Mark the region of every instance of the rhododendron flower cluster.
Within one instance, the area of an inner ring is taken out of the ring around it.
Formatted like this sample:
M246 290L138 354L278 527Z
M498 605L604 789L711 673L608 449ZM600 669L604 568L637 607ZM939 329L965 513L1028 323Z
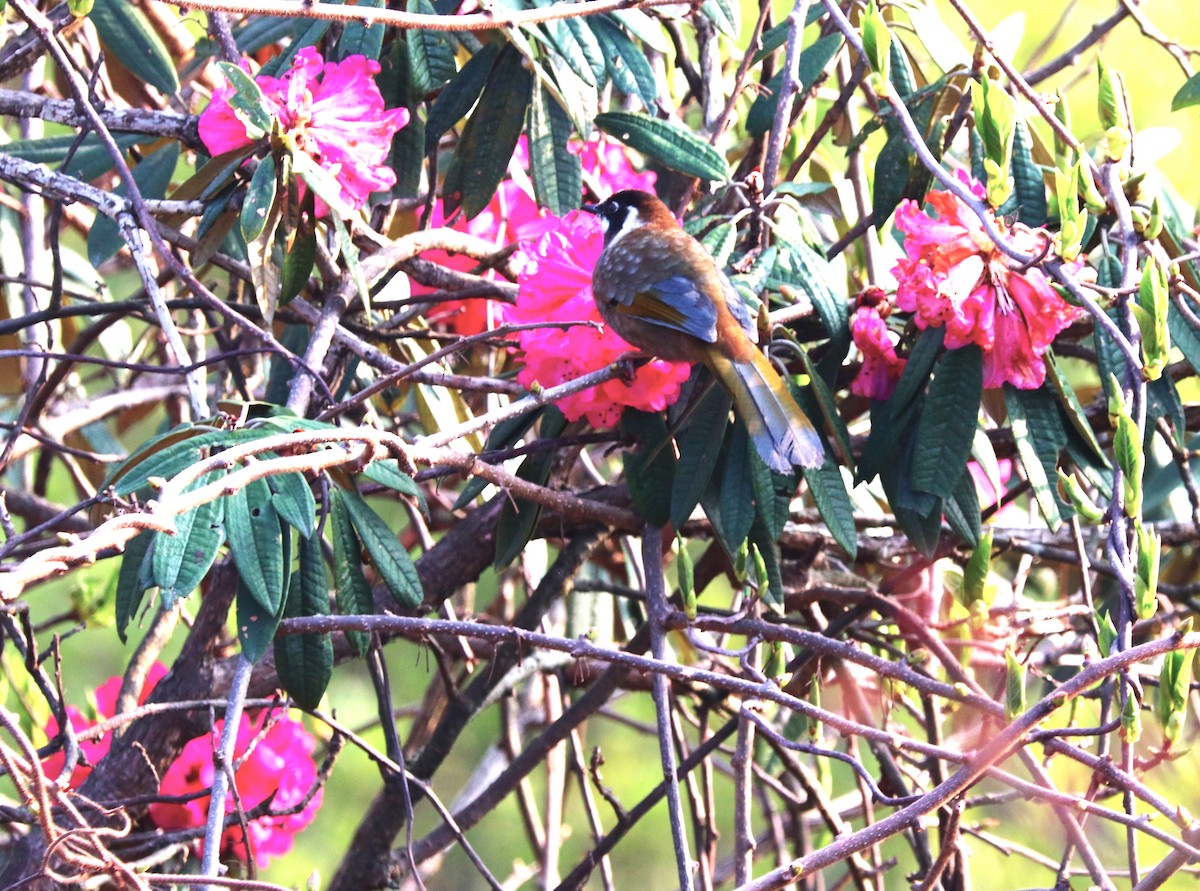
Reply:
M380 72L380 64L359 54L335 63L325 63L317 49L307 46L296 53L291 68L280 77L260 76L255 79L266 100L298 151L304 152L340 184L342 200L355 209L364 206L371 192L390 189L396 182L395 172L386 165L395 133L409 122L410 114L405 108L387 110L374 77ZM228 101L235 91L228 85L216 91L199 121L199 134L208 151L214 155L250 145L251 139ZM317 213L321 216L326 208L318 202Z
M897 279L897 305L913 314L919 328L945 326L945 345L953 350L974 342L983 350L984 387L995 388L1007 382L1020 389L1035 389L1044 382L1046 371L1043 356L1053 339L1077 317L1079 311L1061 298L1038 267L1024 267L998 250L973 212L950 191L933 191L926 197L934 215L927 215L911 200L902 202L896 213L896 227L905 233L905 256L892 271ZM1034 256L1041 254L1048 236L1018 223L1010 227L997 219L997 228L1020 250ZM984 197L984 187L959 174L977 196Z
M853 340L863 356L862 366L850 388L853 393L875 400L884 400L891 396L906 364L906 360L898 356L896 350L898 335L888 329L885 319L890 309L890 304L880 288L868 288L856 301L857 307L851 318L850 327Z
M529 159L527 139L521 136L509 167L509 176L502 181L487 208L469 220L457 218L452 227L491 242L498 248L508 244L532 241L558 226L560 221L538 206L528 173ZM634 170L623 145L597 133L587 141L570 143L567 150L578 155L586 176L595 177L610 192L626 189L653 191L656 175L651 171L639 172ZM459 301L448 301L429 311L428 318L461 335L476 334L493 327L497 319L494 302L482 299L470 299ZM443 266L460 271L467 271L475 265L475 259L462 255L452 255L442 251L428 251L422 257ZM440 199L433 206L429 224L435 228L447 224ZM418 295L433 290L413 282L412 293Z
M591 292L591 272L603 248L603 234L598 220L590 214L572 212L534 242L523 246L515 259L519 265L519 295L515 306L505 308L504 321L515 324L558 322L602 321ZM610 329L579 325L563 328L541 328L518 333L525 364L517 376L523 386L551 386L597 370L635 349ZM558 407L570 421L584 416L594 428L613 427L625 406L659 412L677 399L682 385L690 373L690 365L654 359L637 369L631 381L613 380L558 401Z
M272 811L281 811L300 804L315 782L317 773L312 757L316 742L300 723L278 713L270 715L264 712L254 719L242 715L235 749L236 785L244 812L270 799ZM246 839L236 822L222 836L221 852L247 860L247 846L258 864L266 864L271 856L284 854L292 848L294 836L313 820L322 800L320 789L298 813L281 816L264 815L249 822ZM162 796L187 796L210 789L213 781L213 752L224 722L218 721L214 732L191 740L164 774L159 791ZM151 819L159 828L167 830L204 827L211 797L198 795L183 803L152 803L149 810ZM66 709L73 729L78 733L114 715L122 677L112 677L96 689L94 696L97 718L94 722L73 706ZM80 747L92 766L108 754L113 734L108 733L98 740L81 741ZM157 663L150 670L138 702L144 702L168 669ZM61 752L47 758L43 765L48 776L60 775L66 760ZM74 769L68 785L77 789L91 772L91 766L79 765ZM52 717L46 728L52 739L60 728ZM227 798L226 812L234 811L232 792Z

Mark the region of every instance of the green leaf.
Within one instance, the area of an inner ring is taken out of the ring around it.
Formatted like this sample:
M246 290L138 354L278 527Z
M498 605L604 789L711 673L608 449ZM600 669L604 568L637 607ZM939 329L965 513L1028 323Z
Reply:
M84 138L66 166L62 166L68 152L75 142L76 135L57 136L28 140L17 140L4 144L3 149L5 153L25 160L50 166L69 176L86 181L92 180L111 170L115 164L106 146L95 134L89 133ZM154 138L145 135L121 134L113 134L117 144L123 151L135 145L152 142Z
M659 90L656 76L646 57L645 52L607 15L598 15L590 18L591 28L603 50L607 72L617 90L627 95L637 97L648 112L656 109Z
M667 167L688 175L709 181L726 181L729 176L729 168L724 158L713 146L676 124L637 113L618 111L599 114L595 121L597 127Z
M536 408L496 424L489 433L483 449L486 452L507 449L515 445L542 415L548 409ZM456 511L466 508L487 486L487 482L477 477L472 477L464 486L452 509ZM548 410L557 412L557 408L551 407Z
M274 654L277 672L284 689L300 709L311 710L318 706L332 676L333 660L333 644L329 633L307 634L276 636L274 643ZM328 588L319 538L301 539L299 546L299 571L292 575L283 613L284 618L324 616L329 613Z
M154 584L160 587L160 596L164 610L172 608L176 601L187 596L197 587L209 570L225 537L223 525L224 498L217 498L176 517L176 534L155 533L152 563ZM221 477L222 473L214 472L203 476L186 490L194 491Z
M579 156L568 150L568 142L572 129L569 117L556 100L539 82L535 82L534 97L530 110L529 133L530 169L537 203L560 217L579 206L582 190L582 165Z
M889 218L906 194L916 160L915 155L905 135L898 127L889 131L889 137L878 155L875 163L872 196L875 220L879 225Z
M541 506L521 498L505 499L496 527L494 567L498 570L507 566L522 552L530 539L541 515ZM553 450L545 450L528 455L522 462L516 473L518 478L540 485L546 485L557 456ZM568 423L561 412L547 413L543 419L540 431L541 439L551 439L560 436Z
M959 349L947 351L936 367L921 416L917 432L912 484L914 488L944 499L949 498L965 470L978 422L979 407L982 393L982 353L978 346L970 344Z
M247 242L253 241L261 235L266 227L276 203L277 193L277 169L274 153L268 153L259 162L246 193L240 216L241 233Z
M132 171L133 179L143 199L160 199L165 195L179 158L179 146L173 143L148 154ZM107 216L98 214L88 234L87 243L88 257L93 266L98 266L118 252L124 243L116 222ZM129 197L129 186L123 182L117 186L115 193L122 197Z
M1058 413L1054 398L1045 387L1038 390L1019 390L1006 383L1004 387L1004 395L1019 459L1032 488L1039 507L1051 531L1056 530L1070 510L1059 498L1056 491L1058 454L1068 441Z
M179 82L172 59L156 32L150 27L143 14L129 0L96 0L90 18L106 48L106 65L115 62L168 96L179 91Z
M586 18L580 17L570 17L562 21L570 32L592 71L592 81L596 86L601 86L605 83L607 75L607 68L604 50Z
M247 135L252 141L260 139L272 132L274 119L271 110L260 88L253 78L237 65L227 62L217 63L234 91L228 98L228 103L238 119L246 128Z
M1178 111L1200 103L1200 73L1191 75L1175 94L1172 100L1172 111Z
M839 50L843 39L841 33L833 33L819 38L803 50L800 57L799 77L801 93L807 91L818 79ZM754 137L762 136L771 129L782 89L784 72L780 71L769 81L765 90L756 97L747 113L746 124L747 133Z
M759 593L765 603L772 606L782 606L784 598L784 592L780 562L780 551L776 535L769 531L760 513L756 518L748 538L749 542L756 548L766 574L768 584L766 592L760 589Z
M285 233L285 252L280 278L278 305L284 305L300 294L310 277L315 264L317 249L316 229L312 222L312 207L313 201L311 193L305 197L303 210L294 229L289 228Z
M454 55L454 46L449 32L430 29L418 28L405 31L412 86L416 95L421 98L444 87L457 73ZM427 0L408 0L407 10L414 13L435 14L434 6Z
M355 531L346 505L344 492L340 489L333 489L331 494L330 529L334 556L333 565L336 596L339 613L343 615L370 615L374 613L374 605L370 587L363 572L361 543ZM346 631L346 637L359 655L365 655L369 644L369 634L361 631Z
M414 610L419 607L423 598L423 589L414 564L407 551L401 546L393 532L361 496L354 492L346 491L343 495L343 502L355 529L386 586L396 602L406 609Z
M310 485L301 472L272 475L266 479L271 491L272 505L280 517L297 531L303 539L308 539L316 529L316 503Z
M834 283L829 261L817 251L801 240L788 239L784 233L777 233L779 250L765 286L774 290L783 285L796 289L810 298L822 323L832 340L850 342L849 323L849 302Z
M700 8L701 14L708 18L721 33L733 39L737 39L741 32L741 13L740 4L731 0L704 0Z
M968 472L961 475L952 493L942 504L945 520L958 537L973 547L979 543L982 533L980 504L973 476Z
M621 415L620 430L637 442L638 446L623 453L624 476L635 508L648 522L664 527L669 521L675 462L670 434L661 415L628 409Z
M417 503L421 511L425 516L429 515L428 507L423 493L411 476L400 470L397 459L386 459L374 461L363 470L363 475L373 481L410 498Z
M857 553L857 530L854 522L853 507L841 470L837 463L827 454L823 464L815 468L802 468L803 474L821 517L834 539L853 561Z
M284 537L279 517L272 503L272 494L266 479L257 479L225 498L225 530L238 573L247 590L258 601L264 615L275 616L279 611L285 588Z
M525 66L525 61L521 54L510 46L506 46L499 56L473 113L464 128L444 182L443 201L446 214L451 215L461 207L467 218L472 218L486 208L507 170L523 128L527 110L532 96L533 75Z
M701 503L722 546L731 560L735 559L740 546L746 540L755 519L754 493L749 456L750 442L744 421L737 419L728 428L718 465L702 498Z
M115 622L118 635L123 644L127 641L127 630L129 623L136 614L148 585L141 584L142 568L153 540L153 533L143 530L126 544L118 576L115 600Z
M262 604L246 585L240 576L235 601L235 622L243 655L252 663L257 663L266 652L272 642L283 613L283 598L275 612L265 610ZM286 538L290 548L290 534Z
M104 483L105 488L112 487L116 496L127 496L145 487L151 478L169 479L200 459L201 449L214 453L261 438L271 432L252 428L237 430L218 429L202 424L184 424L147 441L122 463Z
M364 19L355 19L345 23L337 43L337 54L339 59L344 60L355 55L361 55L371 60L378 60L381 52L384 34L384 26L379 24L367 24ZM358 0L355 10L381 9L386 7L386 0Z
M670 521L677 530L688 519L707 487L717 462L729 418L730 398L723 388L712 384L690 411L687 426L676 435L679 454L671 492Z
M425 124L426 140L426 152L435 149L441 137L474 107L482 92L496 63L502 44L494 42L485 44L467 61L457 75L444 87L431 107Z
M923 391L933 369L935 361L943 343L945 330L941 327L927 329L918 337L896 388L888 402L893 417L898 417L901 412L908 408Z

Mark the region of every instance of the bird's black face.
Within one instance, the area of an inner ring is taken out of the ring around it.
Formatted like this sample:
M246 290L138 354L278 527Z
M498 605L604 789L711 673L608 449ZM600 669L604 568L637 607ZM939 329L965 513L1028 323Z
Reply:
M645 224L647 220L639 211L647 199L653 198L647 194L630 190L616 193L602 203L583 205L581 209L598 216L603 229L606 247L612 244L621 234Z

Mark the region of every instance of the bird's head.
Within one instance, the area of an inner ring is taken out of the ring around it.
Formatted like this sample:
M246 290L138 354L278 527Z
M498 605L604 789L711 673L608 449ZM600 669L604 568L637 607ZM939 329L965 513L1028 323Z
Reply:
M603 229L606 247L610 246L623 234L636 228L647 227L661 227L676 228L679 224L665 204L654 195L641 190L621 190L599 204L584 204L581 209L598 217Z

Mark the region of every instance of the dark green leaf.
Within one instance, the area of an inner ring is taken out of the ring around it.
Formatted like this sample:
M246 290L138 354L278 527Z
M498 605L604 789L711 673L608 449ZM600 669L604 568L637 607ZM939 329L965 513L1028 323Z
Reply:
M336 596L339 613L343 615L371 615L375 611L370 588L363 571L362 560L362 547L347 510L343 490L333 488L331 497L330 528L334 556L333 565ZM361 631L346 631L347 638L360 656L365 655L369 642L369 634Z
M982 353L978 346L970 344L959 349L948 350L936 366L917 430L912 484L915 489L933 494L944 500L951 496L965 470L978 424L978 416L982 390Z
M369 13L361 19L355 19L345 23L337 45L337 57L343 60L355 55L361 55L371 60L379 60L384 34L384 26L372 23L368 25ZM385 0L359 0L355 5L356 10L377 9L386 8ZM420 32L424 29L414 29Z
M301 18L290 20L288 43L282 52L267 61L259 71L258 76L272 76L277 77L291 68L296 55L300 50L310 46L315 46L325 35L333 24L331 20L322 19L310 20ZM332 0L337 4L342 0Z
M90 18L106 48L106 64L117 63L168 96L178 91L179 83L174 64L163 43L134 4L125 0L96 0Z
M1172 111L1178 111L1196 104L1200 104L1200 73L1192 75L1176 93L1172 100Z
M471 110L480 96L500 53L501 43L494 42L486 44L467 61L457 75L442 90L430 109L425 126L427 152L432 151L442 136Z
M105 488L112 487L117 496L127 496L146 486L149 479L155 477L169 479L199 459L202 450L215 452L260 438L270 432L249 428L242 430L226 430L204 425L185 424L149 440L140 447L114 471L104 484Z
M279 517L272 503L272 494L266 479L257 479L225 498L225 530L238 573L248 591L257 599L264 615L273 616L279 612L285 588L284 537Z
M581 17L570 17L562 20L578 45L592 72L591 81L598 86L602 86L606 80L607 68L603 47L585 18Z
M176 535L155 534L152 562L154 584L160 587L160 596L164 610L172 608L177 600L188 596L200 583L213 563L224 538L223 520L224 498L217 498L176 517ZM186 491L192 491L220 478L221 473L213 472L203 476Z
M408 47L408 54L412 86L417 97L422 98L446 85L457 73L454 55L454 45L448 32L421 28L405 31ZM434 14L435 10L429 0L408 0L407 11L415 13Z
M832 33L819 38L803 50L800 56L799 78L800 82L799 92L803 93L814 84L839 50L843 39L841 33ZM782 69L767 83L767 88L756 97L747 115L746 124L747 133L755 137L761 136L771 129L783 84L783 73Z
M1015 123L1012 151L1011 170L1014 181L1014 191L1008 202L998 211L998 215L1015 217L1030 227L1039 227L1045 224L1047 217L1046 188L1041 169L1034 160L1032 154L1032 143L1027 124L1019 117Z
M780 551L776 535L769 530L763 520L762 515L757 515L748 537L749 542L757 547L767 570L768 582L768 590L758 592L767 605L779 606L783 604L784 592L780 562Z
M397 459L386 459L374 461L363 470L363 475L373 481L412 499L419 507L422 513L428 517L428 508L424 495L411 476L399 469L399 465Z
M796 479L794 474L783 475L770 470L756 452L752 452L750 466L752 487L755 495L756 515L773 542L778 540L790 515L790 507L791 499L796 490Z
M906 194L915 163L915 155L904 133L897 128L889 131L888 139L880 151L875 163L872 196L874 219L881 224L889 218Z
M598 128L667 167L688 175L711 181L725 181L729 175L728 166L724 158L713 146L676 124L637 113L619 111L602 113L594 120Z
M273 125L272 111L255 80L237 65L229 62L220 62L219 65L233 90L228 99L229 106L245 127L250 140L257 140L271 133Z
M816 468L803 468L802 472L821 516L834 539L853 560L857 553L857 532L853 515L853 506L840 469L836 461L827 455L824 463Z
M274 474L266 479L271 490L273 507L281 518L299 532L301 538L308 539L316 529L316 502L309 484L302 473Z
M316 229L312 222L311 211L306 211L301 216L295 229L286 233L287 241L281 273L278 303L283 306L300 293L310 278L316 260ZM305 205L311 204L311 194L306 196Z
M725 390L714 383L689 412L688 424L676 437L679 454L676 464L670 504L670 522L677 530L689 518L707 486L717 462L728 421L731 401Z
M1070 516L1071 510L1057 495L1057 469L1059 452L1066 444L1067 440L1054 397L1046 387L1036 390L1019 390L1006 383L1004 390L1005 400L1020 462L1033 491L1039 507L1051 531L1056 530L1064 518Z
M261 235L275 206L277 195L277 168L274 155L269 153L261 159L248 187L240 216L240 224L243 237L249 242L253 241Z
M179 158L179 146L172 143L149 154L131 171L140 195L145 199L160 199L165 195ZM116 253L124 243L115 221L106 216L98 214L88 234L87 245L88 257L93 266L98 266ZM116 194L128 198L129 190L127 183L120 183L116 189Z
M674 472L674 457L670 434L660 414L643 412L627 409L621 416L620 429L638 444L636 448L623 453L624 477L635 507L647 521L658 526L665 526L669 521Z
M926 329L916 341L896 388L888 402L892 416L899 416L924 390L943 342L945 330L941 327Z
M525 66L524 56L508 44L498 58L474 112L464 128L444 182L443 203L447 216L451 215L461 207L467 218L472 218L486 208L504 176L524 126L526 112L531 100L533 75Z
M1200 333L1184 315L1173 302L1168 309L1168 323L1172 344L1180 349L1184 358L1195 372L1200 372Z
M617 90L629 96L637 96L647 111L654 111L657 105L658 87L657 79L642 49L607 15L598 15L590 18L589 23L603 51L608 74Z
M550 92L537 83L535 87L533 103L530 108L529 139L530 170L537 202L557 216L564 216L569 211L578 208L582 192L582 164L578 155L568 150L568 140L572 131L570 119Z
M284 689L300 708L310 710L318 706L332 676L333 646L329 633L313 634L286 635L274 638L274 653L277 672ZM327 615L329 611L328 588L319 538L299 541L299 569L291 578L283 616L289 618Z
M964 542L973 547L978 545L982 533L979 500L973 477L970 473L962 473L951 496L945 500L943 507L946 519L951 528Z
M701 6L701 12L706 18L710 19L720 32L731 38L736 39L741 35L741 12L739 3L728 0L705 0Z
M484 446L484 452L506 449L514 446L547 409L537 408L498 423L490 432ZM452 509L456 511L463 509L479 496L488 484L479 477L472 477L463 488ZM549 411L558 412L556 408L550 407Z
M90 181L113 169L114 162L107 148L95 134L88 133L84 138L66 166L61 168L60 172L78 179ZM67 135L28 140L17 140L4 144L3 151L7 154L29 161L57 168L61 165L77 137L73 135ZM142 135L114 134L114 139L123 151L134 145L153 141L152 137Z
M1093 456L1093 460L1101 466L1106 466L1108 461L1083 407L1080 403L1074 390L1067 378L1062 372L1053 353L1048 351L1045 356L1047 367L1047 381L1059 398L1059 406L1072 430Z
M252 663L257 663L266 652L273 640L277 628L283 614L283 597L276 612L267 611L246 585L240 576L235 601L235 619L239 641L244 656Z
M153 540L153 533L145 531L139 533L126 544L118 577L115 599L115 622L118 635L123 644L127 639L127 627L140 606L145 590L149 586L141 583L142 567Z
M346 491L343 495L343 502L355 528L381 578L397 603L407 609L417 609L423 598L423 591L420 579L410 556L398 541L395 534L361 496L354 492Z
M829 335L835 341L845 341L849 346L849 309L851 301L835 287L828 260L803 241L790 239L780 232L779 251L766 283L767 288L778 289L782 284L795 289L809 297Z
M523 499L515 498L504 501L496 527L494 568L503 569L522 552L530 539L541 513L541 506ZM516 474L521 479L540 485L546 485L556 457L554 450L545 450L526 456ZM562 434L567 422L560 412L546 414L543 419L540 432L543 439L552 439Z
M719 540L729 557L733 560L741 545L747 538L755 517L754 491L751 476L749 451L750 445L749 438L744 422L737 418L727 429L724 447L721 451L719 462L701 502Z

